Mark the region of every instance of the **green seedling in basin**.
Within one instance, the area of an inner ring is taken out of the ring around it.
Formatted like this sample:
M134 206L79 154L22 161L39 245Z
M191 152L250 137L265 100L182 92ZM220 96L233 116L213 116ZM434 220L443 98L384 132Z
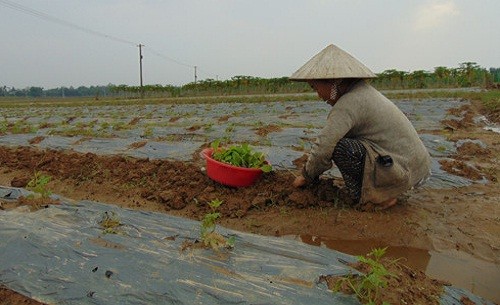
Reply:
M266 173L272 171L272 166L266 162L264 154L259 152L255 152L248 144L235 145L225 148L220 147L220 141L215 141L210 145L213 150L212 158L218 161L230 164L234 166L240 167L251 168L259 168Z

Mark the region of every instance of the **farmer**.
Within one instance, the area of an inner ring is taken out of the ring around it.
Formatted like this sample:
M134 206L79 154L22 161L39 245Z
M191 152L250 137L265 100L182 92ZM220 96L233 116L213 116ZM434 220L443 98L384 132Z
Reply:
M365 79L376 77L374 73L352 56L334 45L329 45L305 64L290 77L291 80L307 82L317 92L319 97L332 106L324 127L318 136L300 176L294 180L293 185L299 187L319 181L319 176L332 167L332 160L338 168L344 180L346 188L356 207L363 209L383 209L396 205L398 195L425 182L430 174L430 156L411 123L403 113L390 101L368 83Z

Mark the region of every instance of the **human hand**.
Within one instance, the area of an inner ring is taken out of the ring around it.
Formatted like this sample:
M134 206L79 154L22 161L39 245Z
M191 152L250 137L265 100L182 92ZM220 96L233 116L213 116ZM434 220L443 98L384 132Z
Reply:
M297 188L300 187L304 186L306 183L306 179L301 175L300 175L296 177L293 183L293 186Z

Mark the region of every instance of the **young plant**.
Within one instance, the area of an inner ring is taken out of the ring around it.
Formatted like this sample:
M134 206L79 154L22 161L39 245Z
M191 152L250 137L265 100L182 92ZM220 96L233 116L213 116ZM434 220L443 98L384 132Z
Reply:
M227 133L232 133L235 129L235 124L233 123L229 123L226 128L225 131Z
M223 148L219 146L220 141L214 141L211 145L213 151L212 158L218 161L230 164L235 166L249 168L259 168L266 173L271 171L272 169L271 165L266 162L265 157L263 153L253 151L248 144L234 145L227 148Z
M17 120L12 126L11 131L14 134L35 133L36 131L36 127L33 126L24 120Z
M152 137L153 133L153 128L150 126L148 126L144 128L144 131L142 136L140 136L144 138L148 138Z
M103 215L103 216L99 222L99 224L103 229L103 233L106 234L116 234L118 233L117 228L122 225L119 218L116 215L113 211L109 212L109 214L106 210Z
M204 125L203 128L205 131L210 132L208 131L212 131L214 130L213 125L215 124L211 123L208 123Z
M215 232L217 222L220 217L220 213L216 211L223 202L217 199L215 199L208 203L211 209L210 213L205 214L201 224L201 240L205 246L216 250L222 247L231 248L234 246L234 237L227 239L221 235Z
M2 134L6 133L6 132L8 128L8 123L6 119L2 120L4 121L0 121L0 134Z
M51 191L47 189L47 184L50 182L51 178L50 176L44 175L40 172L36 171L33 178L29 181L26 188L34 192L43 198L47 198L51 195Z
M366 267L367 270L365 274L361 275L353 275L351 274L341 278L337 282L334 291L337 292L347 285L363 304L375 305L376 304L388 304L388 303L380 299L380 290L387 287L387 281L389 277L395 277L392 273L388 272L384 265L379 261L385 253L387 248L377 248L365 256L358 256L359 262Z

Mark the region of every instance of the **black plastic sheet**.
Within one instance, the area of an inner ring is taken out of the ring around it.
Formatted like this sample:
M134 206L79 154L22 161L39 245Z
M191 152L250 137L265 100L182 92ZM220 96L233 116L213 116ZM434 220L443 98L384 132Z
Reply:
M359 304L355 297L332 293L318 280L321 275L344 275L355 271L343 263L355 261L355 257L325 248L312 246L291 239L268 237L234 231L220 227L216 230L225 236L235 236L235 248L216 251L211 249L192 248L181 250L183 242L192 242L199 236L200 222L164 214L123 209L117 206L88 201L74 202L61 198L62 204L31 212L24 206L8 212L0 209L0 282L12 289L37 300L52 304ZM441 304L457 304L464 295L481 305L488 302L462 289L447 287L441 300ZM116 234L106 233L99 223L105 213L114 215L121 225L115 230ZM17 196L26 195L26 190L1 187L0 194L4 200L14 200Z
M138 158L161 159L169 159L188 161L199 148L217 139L224 139L236 143L253 143L256 149L265 153L273 166L277 169L296 169L292 161L310 150L311 144L322 127L331 107L324 102L286 102L240 103L161 105L146 105L71 107L20 109L10 109L4 113L6 121L12 124L21 121L40 127L50 123L56 125L50 128L35 128L36 133L20 134L16 133L0 135L0 146L34 146L44 149L72 150L83 153L94 153L100 155L124 155ZM395 104L405 113L417 130L433 160L431 178L425 186L429 188L450 188L470 185L474 181L444 172L438 161L444 158L450 158L456 151L457 143L449 142L444 136L427 133L431 130L442 130L442 119L460 119L460 117L448 114L449 109L466 105L468 101L449 99L396 100ZM64 130L78 129L94 121L96 122L90 130L95 133L92 138L81 135L72 137L64 136ZM279 128L265 135L257 135L256 129L272 125ZM44 138L36 145L29 142L37 135ZM327 173L332 176L341 176L337 169ZM137 147L133 145L139 142L146 142L143 146ZM135 117L138 122L129 124ZM227 120L218 120L223 116ZM480 183L487 182L485 178Z

